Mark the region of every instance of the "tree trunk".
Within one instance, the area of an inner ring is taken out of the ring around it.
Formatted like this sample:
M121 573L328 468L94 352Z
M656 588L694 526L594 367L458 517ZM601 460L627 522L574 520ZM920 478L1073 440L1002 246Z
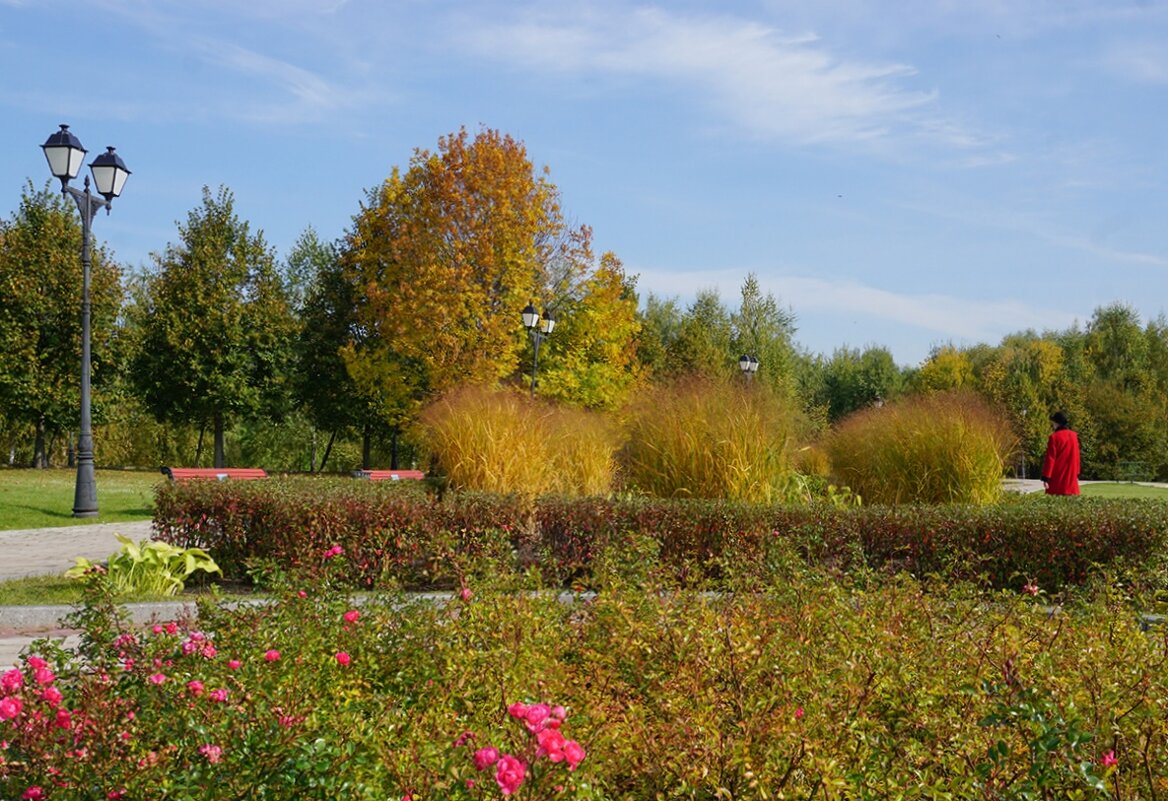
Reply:
M311 433L310 455L309 468L309 473L312 474L316 473L317 432L317 430L313 426Z
M74 468L76 465L75 450L74 445L75 441L74 436L71 431L68 435L67 444L67 464L68 468Z
M214 462L213 466L216 468L226 468L226 464L224 448L224 422L221 414L214 415Z
M367 424L363 429L362 458L362 469L367 470L371 469L371 426Z
M200 466L203 448L205 431L205 423L201 423L199 433L194 463L193 466Z
M396 428L394 428L391 433L391 460L390 469L394 470L399 469L398 444L398 432Z
M41 414L36 421L34 452L32 467L36 469L47 469L49 465L46 449L45 417Z
M336 429L330 433L330 436L319 466L319 471L323 472L327 463L336 435Z

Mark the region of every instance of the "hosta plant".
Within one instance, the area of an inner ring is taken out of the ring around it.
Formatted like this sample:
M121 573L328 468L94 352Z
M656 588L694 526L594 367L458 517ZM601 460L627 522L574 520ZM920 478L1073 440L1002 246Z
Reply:
M64 573L67 578L83 580L95 573L103 573L115 596L145 595L150 596L174 596L184 589L186 581L194 572L221 573L217 564L204 549L196 547L182 548L163 542L145 540L137 544L121 534L116 534L122 546L116 553L112 554L104 565L92 562L84 557L77 557L75 566Z

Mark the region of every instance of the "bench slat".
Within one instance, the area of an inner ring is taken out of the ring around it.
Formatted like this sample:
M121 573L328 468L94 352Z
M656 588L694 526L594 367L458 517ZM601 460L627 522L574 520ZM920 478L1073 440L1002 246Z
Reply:
M420 480L424 478L424 472L419 470L357 470L352 473L354 478L364 479L373 481L388 480Z
M162 467L160 471L173 481L200 480L251 480L267 478L266 470L259 468L190 468Z

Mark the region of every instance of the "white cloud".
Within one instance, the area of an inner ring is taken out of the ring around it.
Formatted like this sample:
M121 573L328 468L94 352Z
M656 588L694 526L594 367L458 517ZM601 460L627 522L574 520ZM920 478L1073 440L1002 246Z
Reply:
M1126 80L1138 83L1157 84L1168 84L1168 56L1162 43L1140 42L1127 42L1109 46L1102 56L1102 64L1110 73Z
M763 24L727 16L680 16L655 7L608 14L587 13L563 16L525 14L522 20L468 24L462 34L466 46L483 55L530 69L549 71L591 71L650 78L697 88L705 100L731 121L757 135L804 142L872 140L897 131L946 140L950 144L969 144L969 135L952 123L938 120L931 108L937 93L908 86L918 71L909 64L849 59L833 53L828 45L809 33L789 35Z
M989 301L971 300L936 293L922 294L898 293L852 281L829 281L812 277L758 275L762 289L773 294L781 305L791 307L799 318L810 318L824 312L841 316L852 315L909 326L934 335L938 338L983 342L997 341L1006 332L1027 328L1042 330L1066 327L1076 316L1070 312L1034 306L1009 298ZM737 306L739 288L748 270L726 270L689 272L638 271L638 289L666 298L681 297L684 304L700 290L717 289L726 305Z

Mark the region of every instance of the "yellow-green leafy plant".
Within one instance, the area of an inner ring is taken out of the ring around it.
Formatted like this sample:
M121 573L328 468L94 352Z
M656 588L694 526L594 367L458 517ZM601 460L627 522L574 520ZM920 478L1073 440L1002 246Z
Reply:
M863 497L865 504L950 503L990 504L1000 499L1003 467L1015 441L1006 418L971 391L958 390L909 396L884 406L868 408L843 420L825 441L836 480L844 484Z
M465 386L452 391L425 409L420 417L420 437L454 487L481 491L535 495L552 492L567 495L603 495L610 490L615 472L615 454L618 444L614 425L600 413L534 400L517 391L479 386Z
M640 395L627 411L628 432L621 462L628 488L660 497L716 498L759 503L775 503L796 500L800 494L791 455L799 416L790 404L761 384L749 385L739 382L721 382L698 378L690 378L651 388Z
M114 596L174 596L184 589L186 581L194 572L221 573L220 568L205 550L196 547L182 548L162 542L144 540L137 544L125 536L116 534L123 546L102 565L81 557L76 557L76 565L64 573L67 578L83 580L92 575L104 571L104 576Z

